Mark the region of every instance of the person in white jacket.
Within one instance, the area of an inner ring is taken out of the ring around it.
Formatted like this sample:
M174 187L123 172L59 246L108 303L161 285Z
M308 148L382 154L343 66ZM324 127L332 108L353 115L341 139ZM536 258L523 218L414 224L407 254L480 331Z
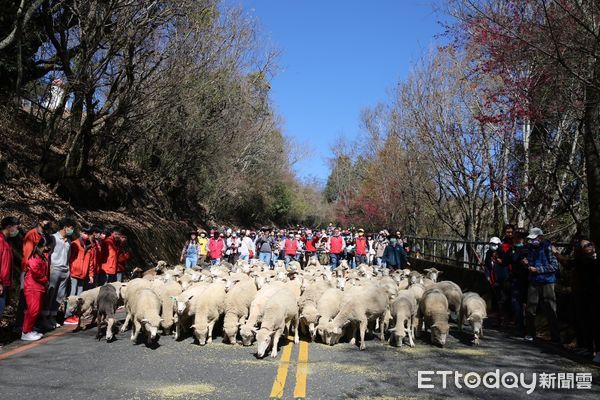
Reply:
M249 259L254 258L256 253L255 244L248 234L248 231L242 230L240 234L241 236L241 241L239 249L239 258L242 260L249 261Z

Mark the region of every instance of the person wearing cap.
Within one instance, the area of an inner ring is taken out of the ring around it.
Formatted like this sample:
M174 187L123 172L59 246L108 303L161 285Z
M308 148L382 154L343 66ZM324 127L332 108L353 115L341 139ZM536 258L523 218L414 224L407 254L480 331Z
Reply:
M189 238L185 243L182 250L180 258L180 262L183 263L185 259L185 268L191 268L196 266L198 262L199 252L199 245L197 239L197 231L189 231Z
M272 252L275 246L275 240L271 233L270 233L265 230L264 232L260 232L258 237L255 243L255 247L258 251L259 255L259 260L270 266L272 257Z
M199 254L198 265L205 265L203 264L207 261L208 249L208 239L206 236L206 232L203 230L199 230L198 244L199 246Z
M377 262L378 267L385 267L385 262L384 264L383 256L385 249L389 243L386 233L382 229L379 234L374 246L375 250L375 255Z
M224 234L222 233L219 234L216 230L211 230L212 237L208 240L208 252L210 259L211 265L215 265L220 263L222 258L224 254L225 248Z
M369 244L364 234L364 229L360 228L358 230L358 235L355 242L355 249L356 263L360 265L368 262L367 258L367 254L369 250Z
M337 268L342 254L343 254L346 246L344 239L340 234L339 228L335 228L333 231L333 236L330 236L327 245L327 249L329 253L330 257L330 263L333 269Z
M544 239L542 229L538 228L532 228L529 232L528 238L529 242L527 246L527 258L522 259L529 271L529 285L527 294L526 317L526 327L527 333L526 340L531 341L536 338L536 332L535 321L538 303L542 301L542 308L544 311L550 327L551 339L553 343L560 343L560 333L557 316L556 305L555 284L557 280L557 273L559 269L558 261L551 249L552 245L550 241Z
M16 333L21 332L26 304L26 300L24 292L24 280L28 265L29 258L42 238L44 234L50 234L52 216L47 213L41 213L37 219L37 225L27 232L24 237L22 243L22 253L21 266L20 281L19 302L17 307L15 323L12 331Z
M492 237L489 241L487 250L484 259L484 272L492 290L492 309L498 313L498 320L501 321L502 310L500 304L505 304L501 299L502 293L497 278L497 274L501 260L499 256L499 247L502 241L499 237Z
M11 246L7 240L9 238L13 238L19 235L20 221L15 217L9 216L0 220L0 318L2 317L7 301L9 288L12 284L12 265L13 259Z

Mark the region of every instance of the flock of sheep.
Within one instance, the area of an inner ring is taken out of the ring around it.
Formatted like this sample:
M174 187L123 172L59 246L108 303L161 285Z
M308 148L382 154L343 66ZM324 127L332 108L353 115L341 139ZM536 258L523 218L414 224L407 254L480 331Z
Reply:
M181 266L169 267L162 260L156 267L125 283L115 282L69 297L67 306L74 314L84 317L93 316L98 326L97 339L104 337L110 342L114 337L115 313L119 306L124 305L128 315L120 328L123 333L131 326L131 339L135 344L142 332L149 343L158 341L160 330L165 335L173 334L176 340L182 339L191 331L201 346L212 342L214 325L223 317L223 337L226 342L236 345L239 337L245 347L257 342L257 355L262 358L270 350L271 357L276 357L279 339L284 335L293 334L297 344L301 331L314 341L318 336L323 343L334 346L345 334L353 345L359 337L361 351L365 349L365 335L368 329L378 333L382 341L389 331L389 344L401 346L405 340L413 347L416 333L429 331L432 344L444 345L449 331L449 316L456 318L461 331L465 321L472 327L475 344L479 344L479 338L483 336L482 323L486 315L486 303L478 294L471 292L463 293L458 285L450 281L436 282L440 272L433 268L424 271L426 275L406 269L393 271L364 264L351 270L344 261L335 271L312 258L304 270L293 260L286 268L284 262L278 262L274 269L256 260L251 262L239 261L234 265L223 263L206 270L185 269Z

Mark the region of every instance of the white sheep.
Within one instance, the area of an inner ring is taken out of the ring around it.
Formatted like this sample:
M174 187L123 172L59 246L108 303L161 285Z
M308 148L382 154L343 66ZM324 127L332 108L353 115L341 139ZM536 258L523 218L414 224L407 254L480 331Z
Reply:
M225 314L223 326L224 337L232 344L236 344L236 339L239 328L245 322L248 317L250 307L257 294L257 290L256 286L252 280L248 279L238 283L231 289L228 292L225 299Z
M431 334L431 342L444 346L446 341L449 330L448 315L448 300L442 291L436 288L432 288L425 291L418 308L417 315L417 332L426 331L430 328Z
M436 283L439 276L440 275L444 272L442 271L440 271L435 268L431 267L433 268L424 269L424 272L427 272L426 277L432 281L434 283Z
M225 283L222 279L214 282L204 291L202 295L195 303L195 318L192 327L196 338L201 346L212 343L212 332L215 324L225 309L225 295L226 297Z
M316 330L325 344L330 344L329 337L325 331L328 325L339 312L340 310L343 294L341 290L336 288L332 288L325 291L318 301L317 305L318 325L316 326Z
M472 326L474 337L473 343L479 346L479 337L483 338L483 329L482 325L485 318L487 318L486 303L484 299L479 296L479 294L472 292L468 292L463 295L459 316L458 324L460 331L462 331L465 320Z
M185 334L187 330L192 324L192 320L195 314L195 301L199 299L210 283L201 282L191 286L173 299L174 312L175 332L174 336L175 340L180 340Z
M417 302L417 303L421 301L423 294L426 290L425 286L419 283L415 283L415 284L409 286L406 290L407 290L412 293L412 294L415 298Z
M451 281L442 281L436 283L433 287L438 289L443 292L446 297L448 301L449 309L451 312L451 318L456 321L458 313L460 310L462 299L463 294L461 288L455 283Z
M341 308L339 312L326 329L326 333L331 336L331 344L336 343L343 334L343 327L350 323L358 323L358 327L360 336L360 350L367 348L364 340L369 320L383 319L387 311L389 311L388 296L384 290L376 285L367 285L354 288L343 297ZM380 332L380 340L384 339L384 323L379 324Z
M100 288L97 287L92 289L84 291L78 296L69 296L67 299L67 310L73 315L79 316L79 320L77 329L81 329L85 318L92 316L92 323L96 320L97 300Z
M127 310L133 323L131 339L135 344L142 329L146 331L147 338L148 342L157 341L159 337L158 330L162 321L160 314L161 308L161 301L157 294L152 289L141 289L132 296L128 295Z
M414 322L417 311L417 302L411 291L404 290L399 292L397 296L391 304L390 307L390 313L395 322L395 327L388 329L392 333L389 339L390 344L394 343L397 345L402 346L403 339L408 335L409 345L414 348Z
M121 293L126 309L128 304L129 300L136 298L138 292L144 289L152 288L153 282L144 278L137 278L128 282L126 287L122 288ZM126 318L123 324L120 329L121 332L125 332L128 328L131 320L131 313L127 312Z
M244 346L250 346L254 337L254 332L253 330L260 321L265 307L272 295L282 288L283 283L277 284L274 283L263 286L258 290L254 299L251 304L248 318L244 324L240 328L240 333L242 340Z
M272 348L271 357L277 357L277 348L280 337L283 335L285 329L289 334L292 323L294 327L294 343L299 343L298 328L299 319L298 316L298 310L295 296L289 289L279 289L272 297L264 309L262 321L260 329L256 331L257 347L257 356L262 358L270 346Z
M161 300L162 306L161 316L163 320L161 324L164 334L169 335L174 324L174 317L175 311L174 298L182 293L183 289L179 283L175 281L171 281L160 285L156 285L156 280L153 289L159 296Z

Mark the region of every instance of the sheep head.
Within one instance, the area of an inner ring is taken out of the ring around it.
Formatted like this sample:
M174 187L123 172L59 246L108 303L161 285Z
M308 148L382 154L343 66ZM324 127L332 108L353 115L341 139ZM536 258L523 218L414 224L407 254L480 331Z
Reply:
M431 326L431 342L439 344L443 347L445 345L449 330L449 325L447 321L441 321L437 322Z
M256 332L257 350L257 354L259 358L264 357L265 353L269 348L273 340L273 337L275 332L270 330L266 328L262 328ZM278 344L273 343L273 346L276 346Z

